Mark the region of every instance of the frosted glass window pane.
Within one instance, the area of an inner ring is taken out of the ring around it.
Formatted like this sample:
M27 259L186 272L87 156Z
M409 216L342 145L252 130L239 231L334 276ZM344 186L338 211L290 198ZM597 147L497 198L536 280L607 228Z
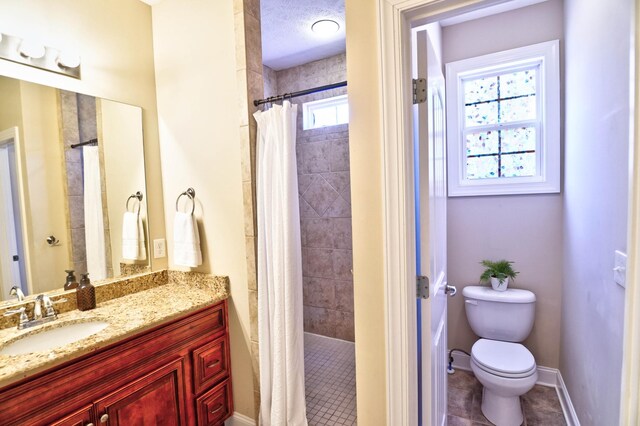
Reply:
M477 179L498 178L498 156L493 156L477 157L467 158L466 177L468 179Z
M336 123L336 108L333 106L326 108L318 108L313 111L314 123L314 127L319 127L335 125Z
M482 78L464 81L464 91L465 95L464 100L465 104L474 103L480 101L494 100L498 98L498 90L497 77L490 77L488 78Z
M512 154L502 155L501 162L501 175L504 177L513 177L534 176L536 173L536 153L525 153L523 154Z
M498 114L498 101L483 103L473 105L465 106L466 126L471 126L489 124L497 122Z
M485 132L480 132L467 134L466 139L466 150L467 156L474 155L494 153L498 154L499 146L498 131L487 131Z
M337 110L337 124L343 124L348 123L349 119L349 110L347 102L346 104L342 104L338 105Z
M517 96L535 94L536 90L536 69L531 69L512 73L500 75L500 98L502 99Z
M525 120L532 120L536 118L536 96L529 96L508 100L500 101L500 121L501 123Z
M535 127L524 127L520 128L516 128L501 131L502 152L505 153L520 151L535 151L536 147L536 131Z

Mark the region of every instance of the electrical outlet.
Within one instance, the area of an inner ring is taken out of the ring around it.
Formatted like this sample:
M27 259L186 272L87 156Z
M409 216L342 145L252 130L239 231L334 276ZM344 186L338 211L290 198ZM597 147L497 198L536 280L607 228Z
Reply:
M154 241L153 239L153 244L154 258L161 258L166 257L166 244L165 239L155 239Z
M626 277L627 259L627 255L624 253L616 250L615 252L614 269L613 267L614 276L614 280L616 283L624 288L626 287Z

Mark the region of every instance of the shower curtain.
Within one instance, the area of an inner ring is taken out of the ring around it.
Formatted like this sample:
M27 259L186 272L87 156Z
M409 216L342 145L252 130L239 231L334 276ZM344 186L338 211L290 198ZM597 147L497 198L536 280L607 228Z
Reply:
M282 106L276 105L264 112L258 111L254 115L258 125L257 156L258 277L258 307L260 362L260 389L261 395L260 426L307 426L306 414L304 376L304 354L301 251L299 211L295 145L297 106L285 101Z
M106 252L105 245L101 183L100 171L99 148L94 146L84 146L83 151L84 202L85 232L87 270L92 280L101 280L107 278Z

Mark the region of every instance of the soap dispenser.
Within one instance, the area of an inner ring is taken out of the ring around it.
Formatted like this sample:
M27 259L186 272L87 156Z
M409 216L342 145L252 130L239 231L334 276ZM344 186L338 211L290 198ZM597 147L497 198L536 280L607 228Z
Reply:
M77 304L78 310L83 311L93 309L96 307L95 287L91 284L88 273L82 275L79 285L76 290Z
M79 284L78 283L76 277L74 273L74 270L64 270L67 274L66 281L64 285L64 290L69 290L77 288Z

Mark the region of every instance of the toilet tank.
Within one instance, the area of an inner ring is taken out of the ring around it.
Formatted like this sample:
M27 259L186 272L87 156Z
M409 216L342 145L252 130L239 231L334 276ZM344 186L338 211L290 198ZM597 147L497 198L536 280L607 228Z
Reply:
M520 342L526 339L532 329L535 316L535 294L530 291L521 289L508 289L504 291L495 291L491 287L477 286L468 286L463 288L463 294L465 301L465 309L468 321L474 333L480 337L495 340L514 342Z

